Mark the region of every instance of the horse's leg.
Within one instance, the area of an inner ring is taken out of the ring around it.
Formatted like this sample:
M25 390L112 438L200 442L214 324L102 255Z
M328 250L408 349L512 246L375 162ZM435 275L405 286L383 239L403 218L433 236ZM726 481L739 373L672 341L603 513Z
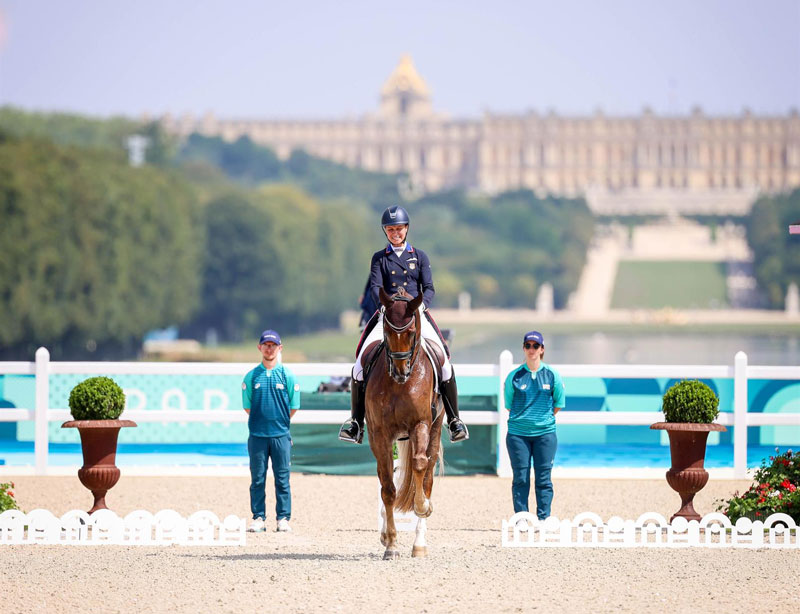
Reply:
M430 433L427 423L419 422L412 430L410 434L410 440L412 447L412 458L411 469L413 472L413 477L415 489L414 494L414 510L416 515L421 518L426 518L431 515L433 509L429 498L426 494L423 487L424 478L429 466L429 460L427 454L429 443L429 437Z
M387 442L385 435L377 431L370 434L370 445L377 462L377 470L381 488L381 496L384 507L384 526L381 535L381 542L386 548L384 555L384 560L400 558L396 543L397 533L393 514L396 492L393 477L393 464L391 442Z
M423 557L427 556L427 550L425 538L426 528L426 518L418 518L416 529L416 534L414 543L412 549L412 557Z
M440 454L441 444L441 433L443 422L443 417L441 414L432 425L431 434L427 452L428 458L428 465L423 484L424 493L427 498L431 499L435 468L437 460ZM440 473L444 469L440 468Z

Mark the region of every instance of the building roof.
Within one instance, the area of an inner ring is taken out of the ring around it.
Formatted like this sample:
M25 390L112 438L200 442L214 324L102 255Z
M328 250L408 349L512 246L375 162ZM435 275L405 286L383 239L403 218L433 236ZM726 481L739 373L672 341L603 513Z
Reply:
M420 97L427 98L429 94L428 86L418 73L409 55L403 55L399 63L382 87L381 92L381 96L390 96L395 93L402 92L410 92L415 94Z

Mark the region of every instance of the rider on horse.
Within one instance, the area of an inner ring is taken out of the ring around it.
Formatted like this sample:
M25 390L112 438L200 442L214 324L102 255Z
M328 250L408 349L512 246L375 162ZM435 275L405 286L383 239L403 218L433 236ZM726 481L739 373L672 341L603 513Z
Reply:
M423 298L422 311L422 335L427 342L435 344L441 349L444 360L440 390L447 417L450 440L454 442L468 439L469 435L466 425L460 420L458 408L456 379L442 340L427 309L435 294L429 258L424 252L411 246L406 240L410 219L405 209L394 205L384 211L381 221L384 232L389 242L387 246L373 255L371 262L369 289L377 301L379 288L383 288L386 293L392 295L402 288L410 297L416 297L422 291ZM344 423L340 430L339 439L356 443L362 443L365 411L365 388L362 355L372 342L380 340L383 334L383 312L377 311L363 333L359 353L352 371L351 400L351 419Z

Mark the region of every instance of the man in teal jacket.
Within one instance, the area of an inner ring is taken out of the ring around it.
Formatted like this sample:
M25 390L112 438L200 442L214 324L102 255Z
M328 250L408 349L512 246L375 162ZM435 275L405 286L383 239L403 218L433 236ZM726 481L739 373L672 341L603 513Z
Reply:
M265 490L268 459L271 459L275 485L277 531L290 531L291 506L290 477L291 451L290 420L300 405L300 393L293 374L280 363L281 339L275 330L266 330L261 335L258 346L263 359L260 364L247 373L242 384L242 396L243 408L249 414L248 425L249 432L248 445L251 477L250 498L253 521L247 529L253 532L265 531Z

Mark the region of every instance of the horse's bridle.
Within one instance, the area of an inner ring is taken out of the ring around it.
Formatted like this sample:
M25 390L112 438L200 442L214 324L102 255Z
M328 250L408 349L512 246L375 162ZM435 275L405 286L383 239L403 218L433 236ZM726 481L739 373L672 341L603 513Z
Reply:
M419 355L418 348L417 338L419 331L419 325L413 334L410 351L394 352L390 350L388 342L384 344L387 357L387 369L390 375L395 381L399 381L394 370L393 360L400 360L411 361L408 370L410 374ZM384 322L393 331L397 333L401 333L405 331L410 327L412 323L420 322L419 312L415 311L409 322L402 326L396 326L391 323L384 312ZM409 301L410 299L403 297L397 297L393 300Z

